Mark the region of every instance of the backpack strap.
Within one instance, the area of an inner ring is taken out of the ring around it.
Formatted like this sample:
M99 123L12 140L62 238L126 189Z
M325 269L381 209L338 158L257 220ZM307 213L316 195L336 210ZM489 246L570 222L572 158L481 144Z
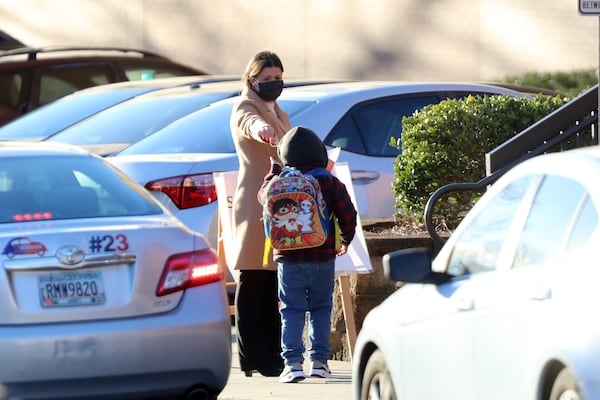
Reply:
M263 267L265 268L269 266L271 245L270 239L269 237L265 237L264 251L263 254Z
M318 167L307 171L306 174L314 176L323 176L332 175L332 173L323 168L319 167Z
M330 220L333 220L334 224L335 246L335 250L339 250L341 243L341 232L337 218L331 210L329 210L329 216ZM314 176L324 176L333 175L331 172L322 167L318 167L310 170L305 173Z

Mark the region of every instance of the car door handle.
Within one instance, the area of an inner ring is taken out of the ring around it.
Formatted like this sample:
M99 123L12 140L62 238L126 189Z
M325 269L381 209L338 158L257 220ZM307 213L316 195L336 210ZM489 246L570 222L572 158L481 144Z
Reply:
M358 185L365 185L370 183L380 178L380 174L375 171L363 170L351 170L351 177L353 184Z

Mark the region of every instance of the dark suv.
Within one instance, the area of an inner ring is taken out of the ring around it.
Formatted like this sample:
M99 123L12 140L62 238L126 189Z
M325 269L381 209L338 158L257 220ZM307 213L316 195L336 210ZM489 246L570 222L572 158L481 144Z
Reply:
M154 53L134 49L93 47L53 47L35 48L24 47L0 52L0 125L40 106L80 89L103 84L132 80L141 80L168 77L192 75L207 75L205 71L180 64Z

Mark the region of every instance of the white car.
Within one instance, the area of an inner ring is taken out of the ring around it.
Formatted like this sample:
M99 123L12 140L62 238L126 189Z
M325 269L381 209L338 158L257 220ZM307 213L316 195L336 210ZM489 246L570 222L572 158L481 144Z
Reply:
M227 81L193 85L186 85L165 88L136 96L128 100L108 108L79 122L43 139L47 141L65 143L76 145L96 154L104 156L118 151L139 140L152 134L176 120L216 101L235 96L239 94L241 85L240 81Z
M600 324L596 314L600 302L598 256L600 245L600 146L588 148L538 156L516 166L499 179L481 198L460 224L432 262L428 251L421 249L401 250L384 255L384 270L391 280L406 283L367 315L357 339L353 361L354 399L453 400L506 399L565 400L600 399Z
M175 120L217 101L239 95L242 85L240 79L213 76L211 82L206 75L204 81L179 78L161 79L152 86L152 81L131 82L100 86L78 92L38 110L0 128L0 141L5 136L25 134L43 136L42 140L65 143L76 145L96 154L104 156L118 151L137 141L154 133ZM285 86L302 85L318 81L299 79L291 79L286 82ZM90 115L85 115L98 107L106 107ZM111 106L103 105L115 101Z
M78 400L90 398L190 398L215 399L225 386L230 373L232 353L230 316L224 280L224 268L202 235L192 231L166 210L142 188L104 160L78 148L54 143L9 141L0 144L0 350L3 360L0 364L0 399L35 399Z
M347 162L350 168L360 216L364 218L390 217L395 214L395 203L391 186L394 179L393 162L400 151L390 145L390 138L402 136L402 119L424 106L448 98L457 98L472 95L486 95L503 94L524 97L520 92L488 85L463 83L354 82L344 82L289 88L285 88L277 103L288 112L293 126L302 125L314 130L329 148L341 147L339 162ZM238 169L238 162L229 127L232 106L237 97L214 103L203 109L184 117L125 149L108 160L149 190L180 219L193 230L206 234L211 246L217 246L217 200L212 173L219 171L234 171Z

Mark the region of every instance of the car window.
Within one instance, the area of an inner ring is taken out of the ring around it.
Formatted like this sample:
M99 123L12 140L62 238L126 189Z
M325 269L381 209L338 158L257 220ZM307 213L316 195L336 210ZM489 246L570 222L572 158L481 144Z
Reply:
M20 114L25 101L23 97L25 94L24 82L29 80L30 72L18 72L16 73L8 73L0 74L0 123L11 120Z
M456 275L492 271L497 268L501 250L503 246L513 220L528 192L542 178L531 176L527 176L514 181L495 195L477 214L460 234L454 244L447 269L449 274Z
M106 110L64 130L46 139L46 140L81 145L121 143L132 143L152 134L175 120L196 110L204 107L219 98L218 94L210 93L206 95L193 95L178 97L158 96L140 97Z
M131 145L118 153L119 155L144 154L189 153L235 153L235 148L231 135L229 121L231 115L232 103L228 102L223 104L216 104L195 112L172 123L145 139Z
M64 96L77 90L93 86L114 82L116 79L113 72L108 65L99 63L95 64L80 65L80 64L44 68L40 70L40 80L39 97L37 102L32 98L32 108L45 104Z
M519 267L544 264L558 259L565 254L565 248L573 227L578 238L577 242L572 242L568 248L572 251L585 244L585 235L589 235L597 223L597 216L584 188L581 184L565 177L549 175L545 177L536 195L530 212L528 216L518 245L513 264L514 267ZM586 221L582 221L579 213L583 210ZM578 220L582 222L574 224Z
M160 207L153 202L146 191L140 188L127 186L123 181L121 175L111 168L100 164L103 161L90 157L22 157L18 159L0 158L0 223L12 223L35 219L53 220L58 219L106 217L130 215L149 215L162 213Z
M124 63L118 63L120 67L124 72L128 80L132 81L137 80L145 80L180 76L191 75L189 71L183 69L176 66L172 66L159 64L145 63Z
M166 126L152 135L145 138L120 151L118 155L145 154L192 153L236 153L235 146L232 139L229 122L233 103L229 102L221 103L216 102L207 107L190 114ZM303 110L316 103L312 101L282 101L278 104L292 118Z
M569 238L565 248L565 254L570 255L583 248L587 243L593 232L597 228L599 220L598 216L598 212L595 205L589 196L585 196L581 205L580 212L574 225L573 230Z
M3 74L0 74L0 104L13 108L17 109L20 99L20 95L25 77L24 78L25 73L7 73Z
M392 98L360 104L354 107L344 115L324 140L325 144L334 147L340 147L345 151L372 156L393 157L398 156L399 150L389 145L391 137L400 137L402 132L402 117L411 115L416 111L426 105L439 102L440 98L437 94L415 97Z
M43 139L87 117L111 106L133 97L143 90L135 88L123 89L89 93L79 93L56 100L4 125L0 129L0 139Z

